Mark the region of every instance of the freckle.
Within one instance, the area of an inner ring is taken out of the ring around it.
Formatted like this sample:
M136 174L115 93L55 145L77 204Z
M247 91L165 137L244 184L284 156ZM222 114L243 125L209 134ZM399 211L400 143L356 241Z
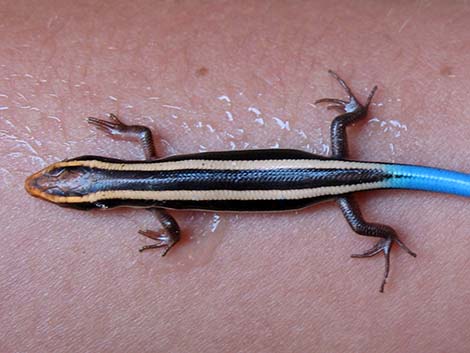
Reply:
M208 74L209 70L205 67L200 67L200 68L196 70L196 73L195 71L196 76L201 77L206 76Z
M439 71L442 76L443 76L451 77L455 75L453 75L453 71L452 67L445 65L441 67Z

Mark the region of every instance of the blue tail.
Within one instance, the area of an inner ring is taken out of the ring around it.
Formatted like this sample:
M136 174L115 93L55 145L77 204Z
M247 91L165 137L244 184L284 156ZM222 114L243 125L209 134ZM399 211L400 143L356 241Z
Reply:
M435 168L410 165L391 164L387 164L384 169L389 173L393 175L386 183L388 188L409 189L420 190L444 193L470 197L470 174Z

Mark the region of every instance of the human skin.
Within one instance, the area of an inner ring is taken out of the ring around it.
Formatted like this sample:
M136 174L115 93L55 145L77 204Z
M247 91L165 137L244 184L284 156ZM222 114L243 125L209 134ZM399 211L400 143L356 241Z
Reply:
M326 71L332 68L345 78L362 101L375 83L379 88L366 120L348 129L351 157L355 159L428 165L469 172L470 58L468 6L448 3L416 3L300 1L172 1L139 1L63 2L46 0L39 3L1 1L0 46L0 213L2 221L0 267L0 352L289 352L466 352L470 344L470 277L466 271L470 264L470 206L465 198L412 191L382 191L363 193L357 197L367 220L392 225L409 247L418 253L416 260L395 246L392 253L391 274L383 295L378 292L383 272L383 256L364 260L352 259L348 255L368 249L376 240L355 235L332 201L297 212L274 214L228 214L204 212L172 212L183 229L183 240L162 259L157 251L139 254L138 248L151 242L136 233L140 228L159 229L149 211L126 209L86 212L64 209L28 196L23 188L24 178L48 164L87 153L127 159L144 158L138 144L114 140L85 124L86 116L105 117L108 112L116 113L127 123L151 126L159 155L215 150L277 147L300 149L326 155L333 113L312 104L317 98L345 96Z

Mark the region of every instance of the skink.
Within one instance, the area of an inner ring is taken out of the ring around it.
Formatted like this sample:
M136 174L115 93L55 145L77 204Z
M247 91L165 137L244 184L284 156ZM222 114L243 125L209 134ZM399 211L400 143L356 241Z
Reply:
M106 209L124 206L151 208L164 228L161 232L149 231L138 231L143 235L155 240L154 244L148 245L140 249L164 248L163 256L180 240L180 230L175 220L165 209L178 209L228 211L282 211L300 209L324 200L335 200L352 229L358 234L379 238L378 242L370 249L352 257L370 257L383 252L385 259L385 269L380 288L382 293L389 274L391 246L395 243L410 255L417 256L399 238L393 228L385 225L365 221L352 195L353 192L380 189L414 189L470 196L470 175L447 170L412 165L355 161L348 159L346 127L364 118L377 87L373 88L364 105L359 102L345 82L335 72L329 71L347 93L348 100L330 98L320 99L315 103L328 103L328 109L338 110L341 114L334 119L331 125L331 156L325 157L298 150L273 149L213 152L171 156L157 159L151 132L147 127L125 124L111 113L111 121L88 118L89 123L109 134L139 139L144 151L146 161L132 161L106 158L97 156L84 156L55 163L27 178L25 188L32 195L61 206L79 209Z

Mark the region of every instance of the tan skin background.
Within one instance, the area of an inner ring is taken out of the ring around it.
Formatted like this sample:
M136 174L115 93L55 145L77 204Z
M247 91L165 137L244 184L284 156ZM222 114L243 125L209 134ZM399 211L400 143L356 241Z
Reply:
M271 1L79 1L41 1L0 1L0 177L2 230L0 234L0 352L197 352L327 352L466 352L470 344L470 203L464 198L418 192L388 191L365 193L358 197L367 219L392 225L418 256L416 260L395 247L392 257L392 273L384 295L378 292L383 270L383 257L364 260L350 259L349 254L367 249L375 241L354 235L333 203L319 205L297 213L248 215L174 212L184 232L184 240L163 259L155 252L140 254L136 249L150 242L137 234L139 228L159 229L149 212L134 210L83 212L64 209L29 197L22 188L25 177L47 164L86 153L139 160L143 155L136 144L109 138L87 126L84 118L114 112L130 123L152 126L160 155L215 150L274 147L296 148L324 154L332 113L312 105L316 98L344 96L326 70L335 68L363 99L374 83L380 86L366 121L349 130L352 157L366 160L417 163L470 172L470 74L469 7L448 2L391 2Z

